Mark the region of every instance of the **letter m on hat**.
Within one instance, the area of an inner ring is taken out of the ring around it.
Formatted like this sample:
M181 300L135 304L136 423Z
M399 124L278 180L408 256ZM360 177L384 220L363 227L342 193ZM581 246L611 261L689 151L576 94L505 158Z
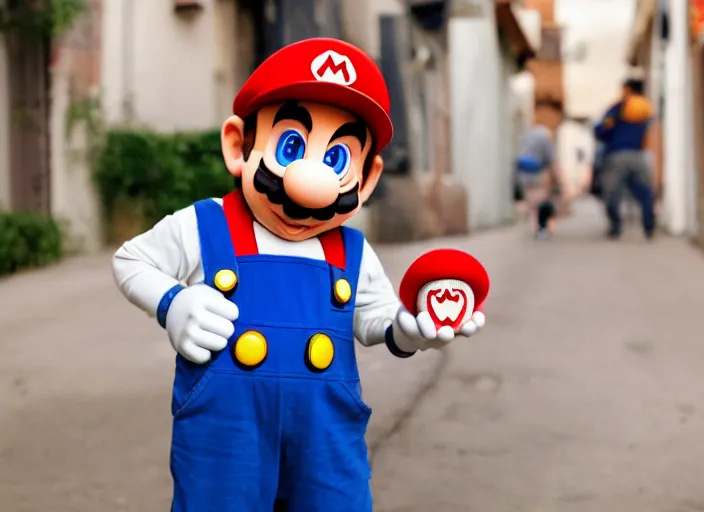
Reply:
M324 81L338 84L348 86L355 82L357 77L356 71L349 58L334 51L329 50L315 57L311 64L311 70L316 79L320 81Z

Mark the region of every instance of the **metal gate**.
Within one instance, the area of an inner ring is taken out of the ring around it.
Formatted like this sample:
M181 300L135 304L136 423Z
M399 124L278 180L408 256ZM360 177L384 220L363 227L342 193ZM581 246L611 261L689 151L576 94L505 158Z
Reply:
M10 206L12 210L31 210L46 214L50 214L50 178L49 155L49 72L48 68L50 47L49 39L39 36L12 32L7 34L7 47L9 82L10 128L10 189L11 197Z

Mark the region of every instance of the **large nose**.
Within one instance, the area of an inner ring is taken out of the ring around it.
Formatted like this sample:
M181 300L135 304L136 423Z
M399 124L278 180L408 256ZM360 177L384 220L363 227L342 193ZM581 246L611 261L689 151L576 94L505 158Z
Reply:
M339 180L331 168L321 162L300 159L289 165L285 171L283 181L285 193L296 203L306 208L317 209L331 205L339 195Z

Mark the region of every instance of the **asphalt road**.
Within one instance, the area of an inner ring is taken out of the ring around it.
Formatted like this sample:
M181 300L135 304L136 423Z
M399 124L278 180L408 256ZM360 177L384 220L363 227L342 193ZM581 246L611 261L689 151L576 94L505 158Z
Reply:
M704 371L704 257L682 241L663 237L647 245L635 230L619 243L602 242L600 219L591 202L578 206L575 216L562 224L555 240L535 243L519 225L466 238L376 248L395 282L414 258L432 246L450 245L470 250L485 263L493 280L485 331L471 342L457 343L446 351L421 354L407 360L396 360L381 347L359 350L365 398L374 410L368 436L373 455L376 512L511 512L691 512L704 510L704 442ZM109 254L69 260L59 266L0 280L0 512L103 512L168 510L171 489L168 468L173 352L161 328L118 295L109 270Z
M515 228L466 240L459 246L473 250L486 263L493 280L493 290L487 305L487 328L474 343L454 345L445 352L441 375L400 430L375 454L374 481L376 512L704 512L704 256L682 240L662 238L649 245L635 228L619 243L598 239L603 226L593 203L578 204L577 215L562 224L556 237L547 243L533 242Z

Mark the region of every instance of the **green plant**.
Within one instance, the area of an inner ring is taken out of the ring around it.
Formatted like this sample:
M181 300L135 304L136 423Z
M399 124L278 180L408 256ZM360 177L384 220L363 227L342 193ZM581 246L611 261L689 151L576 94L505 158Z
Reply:
M32 4L26 0L9 0L6 7L0 7L0 30L7 32L16 31L26 36L43 37L58 37L72 27L78 17L87 10L87 0L48 0L42 5Z
M70 139L76 126L82 125L85 129L86 139L85 154L79 156L86 159L92 168L95 168L98 163L104 138L104 126L100 98L96 97L89 97L82 100L72 101L68 106L65 119L66 127L65 131L67 139Z
M20 212L16 213L0 212L0 275L8 274L23 268L40 267L59 260L62 255L62 240L58 224L52 219L33 212Z
M141 205L146 227L177 210L185 207L200 199L225 195L233 188L233 180L225 168L221 152L220 134L216 131L189 133L161 134L145 130L124 130L107 131L95 169L95 179L108 221L111 222L116 204L127 199Z
M61 35L72 27L78 17L87 10L86 0L51 0L51 19L50 24L51 34L55 37Z

